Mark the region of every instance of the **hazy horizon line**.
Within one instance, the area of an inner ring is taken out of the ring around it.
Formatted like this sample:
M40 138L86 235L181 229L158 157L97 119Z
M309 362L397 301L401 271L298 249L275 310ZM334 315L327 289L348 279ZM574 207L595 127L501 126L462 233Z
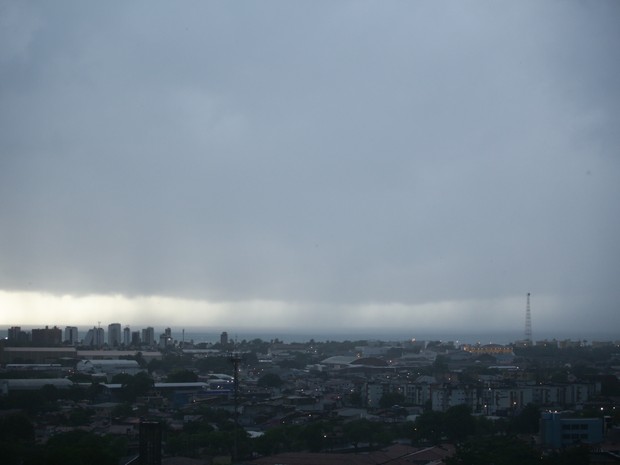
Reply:
M238 331L225 328L219 328L200 326L187 326L173 329L171 325L153 325L147 324L132 327L140 330L149 327L155 328L155 334L163 333L166 328L171 328L172 338L178 341L183 339L187 341L199 338L206 340L194 342L208 342L206 338L218 341L222 332L226 332L230 341L238 341L256 339L269 340L278 339L287 342L329 341L362 340L404 341L412 340L493 343L507 343L525 340L525 334L517 331L473 331L469 329L457 330L423 329L416 331L408 331L384 329L356 329L349 331L334 330L310 331L294 328L275 328L271 330L259 329L254 331L245 329ZM613 332L607 332L585 331L581 333L561 331L552 332L548 331L533 332L532 341L556 340L591 341L620 341L620 335ZM71 324L64 325L60 324L51 325L13 324L1 329L8 332L10 327L19 327L23 330L27 331L46 327L51 328L55 327L63 331L67 327L78 327L78 336L97 326L82 326ZM118 323L118 321L99 326L106 331L109 324ZM131 327L131 325L122 325L122 327Z

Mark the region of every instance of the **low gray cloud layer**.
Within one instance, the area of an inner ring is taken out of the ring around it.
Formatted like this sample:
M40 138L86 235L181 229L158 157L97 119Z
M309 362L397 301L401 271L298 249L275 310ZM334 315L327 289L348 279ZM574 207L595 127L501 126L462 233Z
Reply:
M559 327L587 321L595 328L619 327L619 274L620 27L620 5L616 2L310 2L2 2L0 15L0 289L75 294L158 295L214 301L268 300L318 306L404 304L501 299L530 292L553 299Z

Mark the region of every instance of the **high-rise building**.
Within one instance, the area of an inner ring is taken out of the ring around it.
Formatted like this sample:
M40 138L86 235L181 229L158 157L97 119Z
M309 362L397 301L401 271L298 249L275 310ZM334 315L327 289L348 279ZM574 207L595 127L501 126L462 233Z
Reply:
M161 465L162 461L161 455L162 445L162 426L159 422L149 421L141 421L139 427L139 458L138 463L141 465Z
M10 341L14 341L18 339L21 331L21 327L20 327L14 326L16 327L10 327L8 330L8 340Z
M93 346L94 340L94 335L95 337L94 331L97 329L95 328L88 330L83 340L83 345L89 347Z
M220 343L223 347L224 346L228 345L228 335L226 331L225 331L221 333L220 338Z
M108 325L108 345L111 347L116 347L120 346L121 342L121 323L113 323Z
M78 339L78 328L73 326L67 326L66 328L65 326L65 331L64 342L70 345L75 345L79 342Z
M129 326L126 326L123 330L123 345L127 347L130 345L131 345L131 332Z
M60 345L62 340L62 331L54 325L53 329L46 326L44 329L32 329L32 344L36 346L53 346Z
M160 349L164 349L173 345L173 342L171 337L169 337L164 333L160 335L159 343L159 347Z
M167 347L173 346L173 341L171 333L171 328L167 327L169 328L165 328L164 333L160 335L159 342L159 348L163 349Z
M134 346L139 346L141 343L140 331L133 331L131 334L131 345Z
M148 328L142 329L142 343L150 346L155 344L154 328L152 327L146 327Z
M103 329L104 328L96 327L91 328L93 329L89 329L84 339L83 343L85 346L89 346L98 348L102 347L105 341L105 333Z
M95 344L94 344L96 347L101 348L105 343L105 332L103 328L99 327L95 328Z
M8 341L10 345L24 345L30 343L30 333L21 330L21 327L12 327L8 329Z

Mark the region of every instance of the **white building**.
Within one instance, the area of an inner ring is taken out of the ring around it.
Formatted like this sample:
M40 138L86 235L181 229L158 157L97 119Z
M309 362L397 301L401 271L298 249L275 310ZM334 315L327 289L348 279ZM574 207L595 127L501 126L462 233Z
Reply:
M367 383L363 386L362 393L362 398L365 405L370 408L375 408L379 407L380 401L384 394L389 392L389 385L386 383Z
M114 375L122 373L133 375L145 370L141 368L136 360L126 360L121 359L117 360L82 360L77 363L76 367L76 371L89 374L104 374L110 380Z
M439 388L432 390L431 394L432 410L437 411L445 411L452 407L459 405L467 405L474 411L477 404L476 389L458 388L444 386Z

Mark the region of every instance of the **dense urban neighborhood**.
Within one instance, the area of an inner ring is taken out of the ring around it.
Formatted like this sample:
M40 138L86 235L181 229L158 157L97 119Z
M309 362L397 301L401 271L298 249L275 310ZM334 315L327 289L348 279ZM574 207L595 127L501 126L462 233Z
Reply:
M152 327L138 335L122 336L119 328L109 329L107 343L96 329L79 342L70 329L46 328L28 333L12 327L0 347L0 438L3 464L71 463L98 464L160 463L167 464L394 464L591 464L620 462L620 416L616 410L620 396L620 343L616 341L519 341L506 345L413 340L392 342L376 340L283 342L277 339L231 341L224 332L217 342L177 341L167 328L157 342Z

